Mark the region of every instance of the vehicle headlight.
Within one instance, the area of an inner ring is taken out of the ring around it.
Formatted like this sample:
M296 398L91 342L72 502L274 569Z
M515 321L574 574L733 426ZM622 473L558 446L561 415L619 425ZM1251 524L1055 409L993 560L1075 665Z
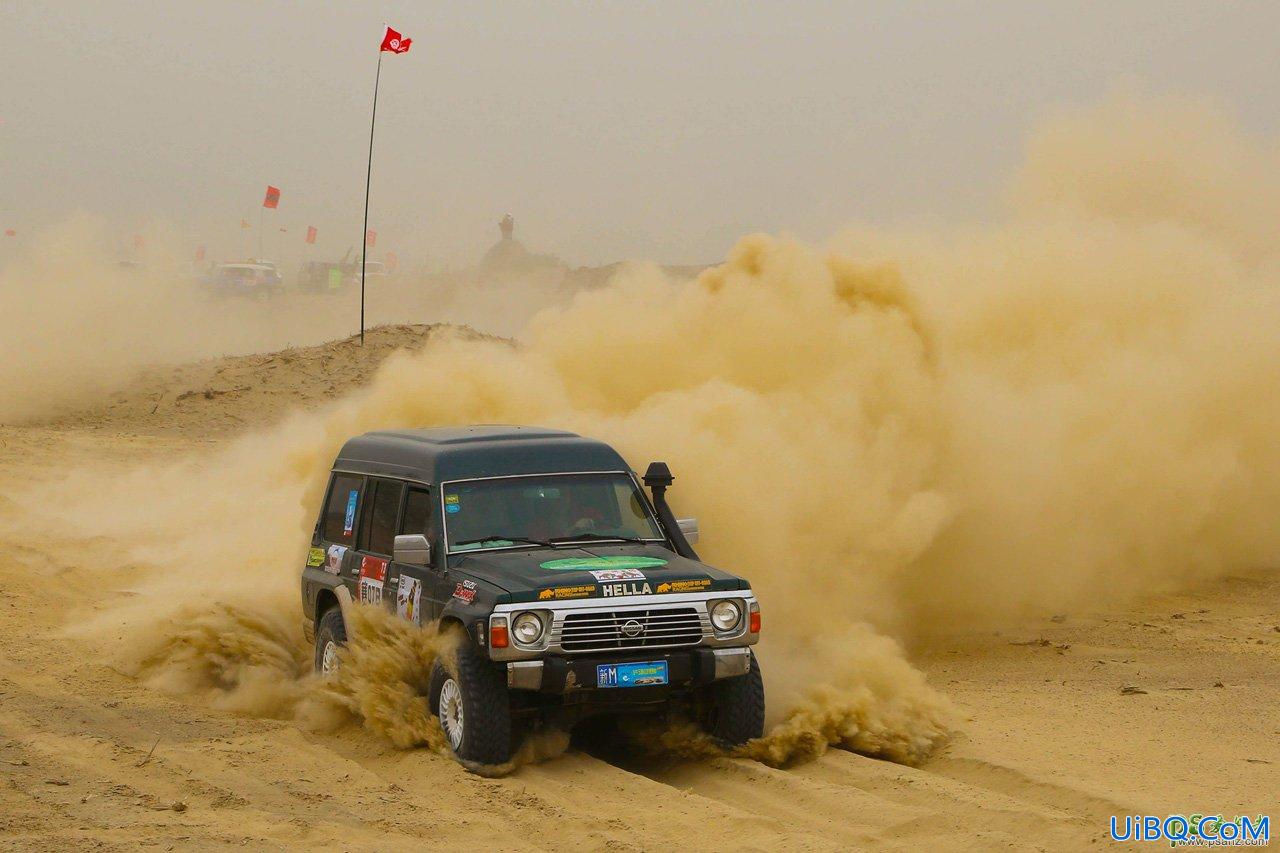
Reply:
M544 630L544 623L538 615L532 612L523 612L515 618L512 629L516 640L520 643L526 645L534 645L541 637Z
M742 612L739 604L731 600L722 600L712 607L710 618L716 630L720 632L726 632L731 630L739 624Z

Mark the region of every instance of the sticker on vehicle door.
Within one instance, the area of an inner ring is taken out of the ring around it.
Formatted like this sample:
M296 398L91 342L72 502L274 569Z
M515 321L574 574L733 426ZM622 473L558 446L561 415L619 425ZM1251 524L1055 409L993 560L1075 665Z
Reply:
M422 587L422 580L412 577L400 575L397 593L397 611L400 617L416 624L421 624L421 617L420 606Z
M383 588L387 571L388 561L384 559L366 555L361 558L359 578L359 594L361 602L367 604L380 604L382 600Z
M638 663L608 664L597 666L597 688L617 688L662 685L668 684L668 663L664 661Z

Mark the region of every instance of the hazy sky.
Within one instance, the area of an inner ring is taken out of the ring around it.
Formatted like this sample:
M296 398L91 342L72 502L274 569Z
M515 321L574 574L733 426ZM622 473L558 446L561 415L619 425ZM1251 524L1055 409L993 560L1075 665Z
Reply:
M270 254L297 258L306 224L320 228L317 257L336 256L359 241L371 94L382 20L415 39L411 53L383 59L371 220L382 248L469 263L497 237L496 220L511 210L525 244L581 264L637 256L673 262L713 261L744 231L786 229L817 239L851 221L887 222L984 217L995 211L997 183L1017 164L1027 128L1054 106L1092 101L1129 76L1150 91L1207 94L1235 112L1247 129L1274 134L1280 124L1280 4L1210 2L1034 3L1030 2L862 3L447 3L99 2L0 2L0 226L35 231L79 208L108 215L122 239L156 220L170 223L192 245L205 242L218 257L238 253L242 216L254 223L268 181L284 191Z

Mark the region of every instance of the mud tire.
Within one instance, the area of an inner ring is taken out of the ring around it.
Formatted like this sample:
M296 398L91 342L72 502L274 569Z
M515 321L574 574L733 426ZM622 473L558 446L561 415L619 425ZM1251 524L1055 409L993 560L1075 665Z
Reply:
M750 669L747 674L721 680L712 684L709 691L709 707L704 723L705 730L721 747L731 748L739 746L754 738L762 737L764 731L765 701L762 674L753 651L750 657Z
M509 761L512 755L513 732L510 699L505 680L500 671L473 643L465 640L458 645L456 656L456 673L451 673L439 659L433 664L429 686L429 700L431 713L440 716L441 693L446 682L452 680L457 686L461 701L463 722L461 743L453 751L462 762L486 765L498 765ZM450 732L441 724L448 742Z
M315 640L314 670L318 674L323 674L323 669L325 650L330 641L340 647L345 647L347 643L347 635L340 607L335 606L324 612L317 626Z

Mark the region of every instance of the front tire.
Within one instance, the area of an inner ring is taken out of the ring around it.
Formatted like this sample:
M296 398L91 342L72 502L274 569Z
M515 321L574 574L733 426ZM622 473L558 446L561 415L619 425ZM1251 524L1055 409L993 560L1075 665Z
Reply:
M709 693L709 706L704 728L719 745L726 748L737 747L752 739L761 737L764 732L765 702L762 672L752 651L750 657L750 668L747 674L721 680L712 684Z
M328 677L335 673L339 664L338 650L347 645L347 635L340 607L332 607L322 615L316 630L314 667L317 674Z
M454 754L462 761L488 765L502 764L510 760L512 753L512 726L509 696L505 681L499 672L474 644L464 639L459 645L456 655L456 672L452 672L438 659L433 665L429 689L430 710L440 718L441 727Z

